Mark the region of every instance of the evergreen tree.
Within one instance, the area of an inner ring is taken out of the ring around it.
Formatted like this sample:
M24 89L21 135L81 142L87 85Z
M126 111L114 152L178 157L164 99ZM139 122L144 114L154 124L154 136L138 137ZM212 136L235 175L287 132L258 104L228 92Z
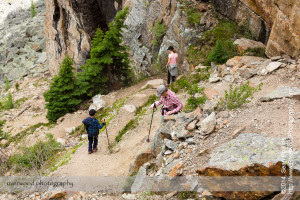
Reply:
M109 30L104 34L102 30L98 28L92 41L92 45L90 55L90 59L87 60L85 65L81 67L84 72L78 73L78 77L77 88L75 92L76 96L80 97L81 99L85 99L94 95L100 92L105 92L108 88L107 81L111 84L115 81L121 82L125 84L129 84L132 77L132 73L130 69L129 60L129 55L127 52L128 48L121 44L122 42L122 28L125 28L124 22L128 13L128 8L126 8L118 12L116 16L114 21L109 24Z
M103 41L104 35L103 31L99 28L98 28L92 41L92 45L91 52L90 51L91 58L86 61L86 65L82 66L81 65L82 72L77 74L78 80L76 89L74 93L77 97L81 99L85 99L105 90L105 83L107 83L108 79L106 75L102 72L103 68L103 63L99 62L100 58L99 47L102 41Z
M46 116L49 121L54 122L60 117L67 113L75 111L76 107L80 102L80 100L77 100L74 95L75 82L74 78L74 74L73 69L74 71L73 63L72 59L67 55L60 66L59 74L54 77L53 81L50 86L50 90L44 93L45 101L47 102L46 107L48 110L47 116Z
M227 54L224 47L224 42L223 42L219 40L216 43L216 45L213 50L209 55L207 60L205 64L210 65L211 62L215 62L217 64L222 64L226 61L227 57Z
M128 6L125 9L118 12L116 16L114 21L109 23L109 29L106 33L104 39L101 43L100 47L102 54L100 62L102 62L106 67L107 72L110 80L113 81L114 79L113 75L116 76L117 80L125 84L129 84L133 76L130 67L129 55L127 51L128 49L126 46L122 45L122 36L123 28L125 27L124 23L127 15L128 15Z

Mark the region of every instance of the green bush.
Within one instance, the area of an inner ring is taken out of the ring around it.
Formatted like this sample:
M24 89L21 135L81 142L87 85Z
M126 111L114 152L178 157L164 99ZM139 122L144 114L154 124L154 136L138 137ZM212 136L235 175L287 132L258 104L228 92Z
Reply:
M32 18L35 17L36 13L36 7L33 1L33 0L31 2L31 8L30 6L31 10L31 14Z
M244 51L242 55L244 55L249 52L252 53L253 57L254 56L260 57L267 58L266 54L265 53L265 48L261 48L257 47L255 48L250 48Z
M47 134L47 139L49 139L45 142L40 141L31 147L25 147L23 148L21 153L14 154L14 155L9 158L9 163L10 167L14 169L15 172L25 172L28 170L42 170L46 167L46 162L59 151L61 150L61 146L60 143L56 142L52 134Z
M16 90L19 91L19 84L18 81L15 85Z
M195 42L195 44L190 46L187 52L187 56L189 64L197 65L204 62L208 63L208 57L214 49L216 45L218 40L223 42L225 51L230 50L231 57L237 52L233 46L230 41L234 38L239 38L243 37L251 39L253 38L249 32L248 26L244 25L239 27L238 24L232 21L228 20L219 20L218 25L214 27L214 28L203 33L199 40Z
M161 44L162 39L166 33L167 31L167 27L165 23L161 21L156 21L156 22L153 28L152 27L152 32L154 35L154 39L152 40L152 44L155 46L159 46L160 42Z
M186 11L188 17L188 21L192 27L193 26L200 25L200 21L202 16L201 12L199 12L199 10L195 8L188 8Z
M46 107L48 110L46 117L51 122L56 122L57 119L65 114L76 110L76 107L81 101L77 99L74 94L74 90L76 86L75 83L74 74L73 69L74 71L73 63L72 59L67 55L63 61L60 67L59 74L55 76L52 83L51 83L49 91L44 93L45 101L47 102Z
M232 83L230 86L229 91L225 90L225 96L221 98L218 102L217 107L218 110L230 110L235 109L242 106L243 104L251 102L251 101L253 98L253 94L258 91L261 90L262 83L260 84L256 87L252 87L249 85L249 81L244 84L240 86L233 88Z
M187 102L185 106L185 111L190 112L194 110L202 104L204 104L207 99L206 95L204 93L205 87L199 88L200 87L196 84L193 85L189 86L187 89L188 94L192 96L187 99Z
M3 104L5 110L8 110L14 108L14 104L12 96L11 92L10 94L9 92L7 98L4 102L4 106Z
M213 50L208 56L208 57L205 62L204 65L206 65L210 66L211 62L213 62L217 64L223 64L229 59L235 56L239 55L236 45L234 45L232 40L230 39L225 41L219 40L217 41L216 45Z
M8 91L10 88L10 83L7 77L5 77L5 91Z

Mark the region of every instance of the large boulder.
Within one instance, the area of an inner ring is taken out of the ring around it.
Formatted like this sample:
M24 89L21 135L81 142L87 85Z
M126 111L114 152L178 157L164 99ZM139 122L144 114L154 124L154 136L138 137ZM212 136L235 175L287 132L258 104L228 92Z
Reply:
M93 109L97 111L105 107L106 103L102 98L102 97L101 95L97 95L92 98L93 102L94 103L90 105L89 110Z
M241 39L238 39L233 43L238 46L237 47L240 53L242 53L248 49L257 48L265 49L263 48L267 47L261 42L248 39L244 38L239 38Z
M281 99L285 97L286 98L290 98L294 96L300 95L300 89L296 87L278 86L276 89L264 96L260 98L260 101L271 101L277 99Z
M216 123L216 116L215 112L212 112L209 116L204 119L201 124L201 129L200 129L203 135L205 135L209 134L215 129Z
M240 135L235 139L216 148L210 156L210 159L207 165L201 169L197 170L197 173L201 176L245 176L283 176L288 173L282 172L283 167L282 163L286 163L289 150L288 145L288 140L280 138L270 138L266 136L254 133L245 133ZM228 199L261 199L273 193L274 192L217 192L213 191L212 193L216 196ZM300 175L300 151L293 152L293 175ZM239 182L237 183L242 185L245 183ZM288 167L284 169L288 171Z

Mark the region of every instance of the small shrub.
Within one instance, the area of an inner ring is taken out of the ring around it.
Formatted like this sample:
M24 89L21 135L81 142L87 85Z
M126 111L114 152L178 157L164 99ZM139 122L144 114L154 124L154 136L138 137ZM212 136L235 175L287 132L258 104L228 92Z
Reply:
M33 1L33 0L31 2L31 8L30 6L31 10L31 14L32 18L35 17L36 13L36 7Z
M4 102L4 108L7 110L14 108L14 105L12 95L13 94L9 93L6 100Z
M8 91L10 88L10 83L7 77L5 77L5 91Z
M16 90L19 91L19 84L18 81L15 85Z
M195 8L188 8L186 11L188 17L188 21L192 27L193 26L200 25L200 21L202 16L201 12L199 12L199 10Z
M25 172L25 173L29 170L36 170L37 173L37 171L45 169L46 165L46 162L53 156L61 149L60 143L56 142L56 140L54 139L52 134L47 134L48 141L44 142L40 141L31 147L25 147L22 149L22 153L16 154L15 154L9 158L9 163L10 167L14 169L15 172Z
M199 87L197 84L193 84L195 85L192 85L188 88L187 89L188 94L192 96L187 99L187 102L185 106L185 111L190 112L196 109L199 105L204 104L207 99L206 95L204 93L204 87L200 88Z
M154 39L152 40L152 44L155 46L159 46L159 43L160 45L162 39L166 33L167 32L167 28L166 24L163 23L165 22L156 21L156 22L153 28L152 27L152 32L154 35Z
M223 41L219 40L218 40L213 50L209 55L207 59L204 64L210 66L211 62L215 62L217 64L223 64L229 59L237 55L239 55L236 45L234 45L232 40Z
M253 99L253 94L258 91L261 90L262 83L260 84L256 87L252 87L249 85L249 81L244 84L240 86L233 88L232 83L230 86L229 91L225 90L225 96L221 98L218 102L217 107L218 110L225 110L229 109L230 110L235 109L242 106L243 104L248 103Z

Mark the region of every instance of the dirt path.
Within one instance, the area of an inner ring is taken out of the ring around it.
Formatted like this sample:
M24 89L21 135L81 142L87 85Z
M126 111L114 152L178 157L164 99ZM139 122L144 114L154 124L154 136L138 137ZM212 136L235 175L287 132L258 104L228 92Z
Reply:
M99 137L98 151L90 155L87 154L88 150L88 144L87 140L71 157L71 160L65 165L57 169L57 171L52 175L57 176L66 176L70 175L75 176L116 176L127 175L129 167L133 161L138 152L147 148L150 143L146 142L148 132L151 118L151 110L147 109L146 113L140 118L138 126L123 136L121 141L114 147L115 153L110 153L107 147L107 139L104 131ZM112 119L107 127L110 141L114 142L115 138L120 130L128 123L130 119L134 118L134 113L130 113L122 108L117 115ZM150 95L155 94L155 89L148 89L132 95L125 103L127 105L134 105L137 107L145 103ZM156 130L159 124L159 112L156 112L154 117L152 129L150 137L153 137ZM128 91L136 92L136 86L135 89L125 91L129 95ZM120 98L125 96L117 94Z

